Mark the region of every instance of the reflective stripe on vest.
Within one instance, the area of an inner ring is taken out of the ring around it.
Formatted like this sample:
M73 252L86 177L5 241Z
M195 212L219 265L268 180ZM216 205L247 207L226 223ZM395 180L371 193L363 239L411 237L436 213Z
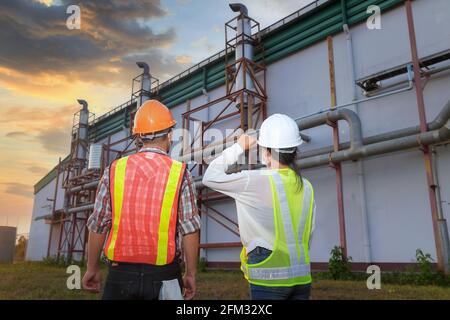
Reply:
M114 178L114 197L113 195L114 203L114 208L115 208L113 225L111 230L112 234L111 239L109 246L107 250L107 257L112 261L114 257L114 251L117 238L118 234L120 220L123 201L124 190L125 178L126 166L128 158L129 157L125 157L118 160L116 164Z
M172 164L163 200L160 220L158 238L158 246L157 259L156 264L161 265L165 264L167 259L167 253L169 229L169 221L172 209L174 203L175 195L177 191L178 182L183 166L181 162L173 161Z
M249 268L249 278L257 280L278 280L289 279L304 276L310 275L310 264L302 264L300 265L294 265L289 267L269 268Z
M264 267L256 267L243 263L242 269L249 281L254 280L270 281L271 280L286 280L301 277L305 277L310 276L310 267L309 258L307 262L305 252L309 249L304 246L309 241L303 241L303 239L308 218L312 213L313 189L308 181L304 179L303 190L303 202L301 214L297 232L298 236L294 236L294 228L286 193L281 177L278 172L274 172L272 176L278 198L280 208L280 212L286 244L288 249L290 266ZM300 256L297 247L297 243L300 248ZM277 229L282 229L279 225ZM276 244L273 249L276 250ZM270 256L266 261L271 258Z
M299 262L299 258L297 248L297 241L294 235L294 229L290 212L288 201L281 177L277 171L273 176L274 181L278 196L283 224L286 242L289 252L291 266L297 265ZM302 218L304 215L302 212Z
M137 158L131 160L127 157L117 160L111 168L111 187L113 218L111 232L105 248L105 253L108 259L112 261L161 265L169 264L173 260L175 243L174 231L176 227L177 201L185 166L183 163L166 158L154 160L155 158L167 156L155 155L153 159ZM150 202L136 202L133 198L133 191L139 190L140 185L137 179L135 169L140 168L139 161L151 161L147 164L158 166L167 170L167 164L171 168L160 176L168 180L161 180L154 186L156 193L152 194L144 193L149 190L144 188L141 192L148 195L145 199ZM130 236L130 226L121 229L121 222L130 221L130 215L138 214L143 219L135 222L147 227L147 232L140 237L136 237L136 233ZM158 216L154 208L161 208ZM141 211L145 208L150 211ZM160 189L165 187L163 193ZM171 249L169 257L169 247ZM148 238L149 242L144 241Z

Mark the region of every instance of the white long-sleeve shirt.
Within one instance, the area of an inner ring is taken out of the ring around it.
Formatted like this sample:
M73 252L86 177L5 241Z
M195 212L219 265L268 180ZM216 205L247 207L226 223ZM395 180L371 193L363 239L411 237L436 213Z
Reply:
M229 166L238 162L239 158L244 152L240 145L236 143L222 152L222 154L210 163L203 177L202 183L208 187L235 199L236 203L239 228L241 240L248 253L258 246L273 250L275 238L274 215L272 199L272 193L269 180L267 177L268 170L245 170L238 173L228 174L226 172ZM314 207L311 226L311 236L314 229L315 221L315 203Z

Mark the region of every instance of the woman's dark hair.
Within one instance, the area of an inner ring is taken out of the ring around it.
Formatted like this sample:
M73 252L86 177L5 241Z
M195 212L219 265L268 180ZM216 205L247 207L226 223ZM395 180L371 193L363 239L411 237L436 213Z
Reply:
M300 167L297 163L298 158L297 157L297 148L276 149L272 149L268 148L269 153L282 164L287 166L295 172L297 180L297 191L301 191L303 188L303 179L301 173Z

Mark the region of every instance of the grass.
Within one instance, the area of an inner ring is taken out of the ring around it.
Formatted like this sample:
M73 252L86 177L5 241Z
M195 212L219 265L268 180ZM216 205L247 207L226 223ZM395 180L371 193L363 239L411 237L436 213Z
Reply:
M81 290L67 290L66 285L67 275L65 268L39 263L26 262L9 265L0 265L0 299L99 299L99 295L87 293ZM381 290L368 290L364 281L340 281L325 279L318 279L313 281L312 298L316 300L325 299L439 299L450 300L450 287L422 286L383 284ZM198 293L196 299L211 299L215 300L230 299L249 299L248 285L239 271L208 271L199 273L198 278ZM106 267L103 271L106 279Z

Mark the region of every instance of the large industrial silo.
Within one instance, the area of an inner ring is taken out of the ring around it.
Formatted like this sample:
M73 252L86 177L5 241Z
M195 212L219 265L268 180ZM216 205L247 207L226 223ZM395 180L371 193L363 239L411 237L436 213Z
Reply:
M15 245L17 229L16 227L0 226L0 263L12 263L14 258L15 249Z

